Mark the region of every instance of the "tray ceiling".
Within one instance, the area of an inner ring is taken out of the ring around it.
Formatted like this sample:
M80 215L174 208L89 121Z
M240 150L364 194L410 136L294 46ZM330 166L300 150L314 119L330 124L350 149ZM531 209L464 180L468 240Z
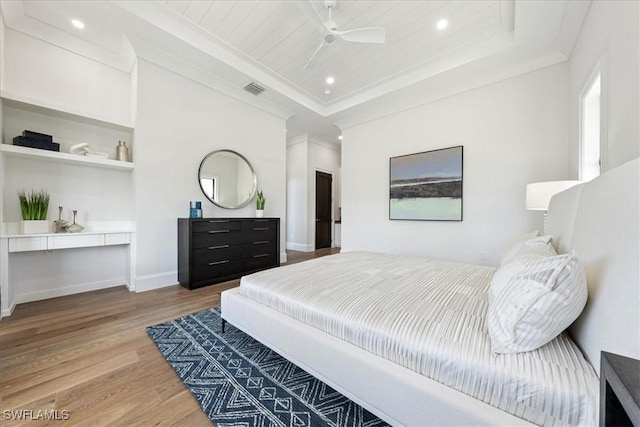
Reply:
M364 27L384 27L387 41L383 44L352 43L341 40L328 47L314 68L305 70L305 64L322 41L321 20L313 17L313 7L323 22L329 18L323 1L289 0L246 0L10 1L0 0L3 15L7 26L129 72L137 56L151 60L175 60L174 71L189 72L192 78L206 78L209 85L267 110L272 107L293 116L287 123L312 134L332 133L337 138L338 129L332 124L349 121L351 116L361 120L428 99L476 86L562 61L568 58L590 2L561 0L548 1L510 0L389 0L385 1L339 0L332 10L332 19L341 31ZM434 91L433 83L450 70L447 90ZM258 96L250 95L241 88L253 82L267 89ZM86 28L80 31L69 24L73 18L85 20ZM440 32L435 25L441 19L448 20L449 26ZM336 80L331 86L325 82L328 75Z

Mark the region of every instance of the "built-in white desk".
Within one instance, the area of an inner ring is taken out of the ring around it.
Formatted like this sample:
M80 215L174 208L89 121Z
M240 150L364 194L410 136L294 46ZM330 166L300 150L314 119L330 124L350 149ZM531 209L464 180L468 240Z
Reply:
M10 282L11 260L11 254L25 252L63 250L67 249L122 245L128 245L127 286L130 290L134 290L135 266L135 226L130 222L95 223L89 230L78 233L19 234L15 232L17 228L17 223L3 224L2 231L0 235L0 292L2 317L10 315L16 304L27 301L20 299L14 284ZM61 290L58 294L54 292L54 296L63 296L73 292Z

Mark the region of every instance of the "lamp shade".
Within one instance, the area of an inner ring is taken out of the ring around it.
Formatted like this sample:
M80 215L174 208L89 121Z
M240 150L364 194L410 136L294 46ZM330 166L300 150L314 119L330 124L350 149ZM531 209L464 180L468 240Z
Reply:
M576 185L581 183L581 181L569 180L563 181L552 181L531 183L526 186L526 210L540 210L547 211L552 196Z

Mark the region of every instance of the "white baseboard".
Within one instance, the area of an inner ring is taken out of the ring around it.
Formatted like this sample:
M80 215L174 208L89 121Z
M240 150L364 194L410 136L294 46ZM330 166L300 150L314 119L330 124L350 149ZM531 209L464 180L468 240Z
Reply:
M10 306L8 309L2 311L0 317L1 318L8 317L6 316L11 316L16 306L16 302L14 301Z
M280 252L280 262L282 263L286 263L287 261L287 256L286 252L282 252L281 254Z
M295 243L293 242L286 242L286 249L294 251L306 252L310 252L314 251L314 249L313 245Z
M142 276L137 276L135 286L133 290L136 292L142 292L161 288L176 285L178 284L177 275L177 271L171 271L157 274Z
M102 281L83 284L59 288L49 289L21 294L17 294L14 305L17 304L53 298L102 289L113 287L126 285L126 281L124 277L123 279L114 279L106 281Z

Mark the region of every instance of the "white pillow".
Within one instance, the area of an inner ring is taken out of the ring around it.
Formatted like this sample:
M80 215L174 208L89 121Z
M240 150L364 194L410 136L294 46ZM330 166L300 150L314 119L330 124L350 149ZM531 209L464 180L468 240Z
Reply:
M512 256L509 262L504 264L494 273L490 287L491 296L494 297L501 292L504 287L508 284L512 277L519 273L522 268L522 264L527 261L555 256L557 253L550 242L545 242L544 239L530 239L522 244Z
M510 261L525 243L532 240L537 241L544 243L549 243L552 237L551 235L541 236L538 231L533 231L519 237L509 248L502 257L501 264L502 265Z
M524 256L499 269L507 268L510 276L505 282L493 284L489 297L488 326L492 349L496 353L514 353L534 350L550 341L563 331L579 316L585 305L587 298L587 288L584 270L577 256L567 254L540 258Z

